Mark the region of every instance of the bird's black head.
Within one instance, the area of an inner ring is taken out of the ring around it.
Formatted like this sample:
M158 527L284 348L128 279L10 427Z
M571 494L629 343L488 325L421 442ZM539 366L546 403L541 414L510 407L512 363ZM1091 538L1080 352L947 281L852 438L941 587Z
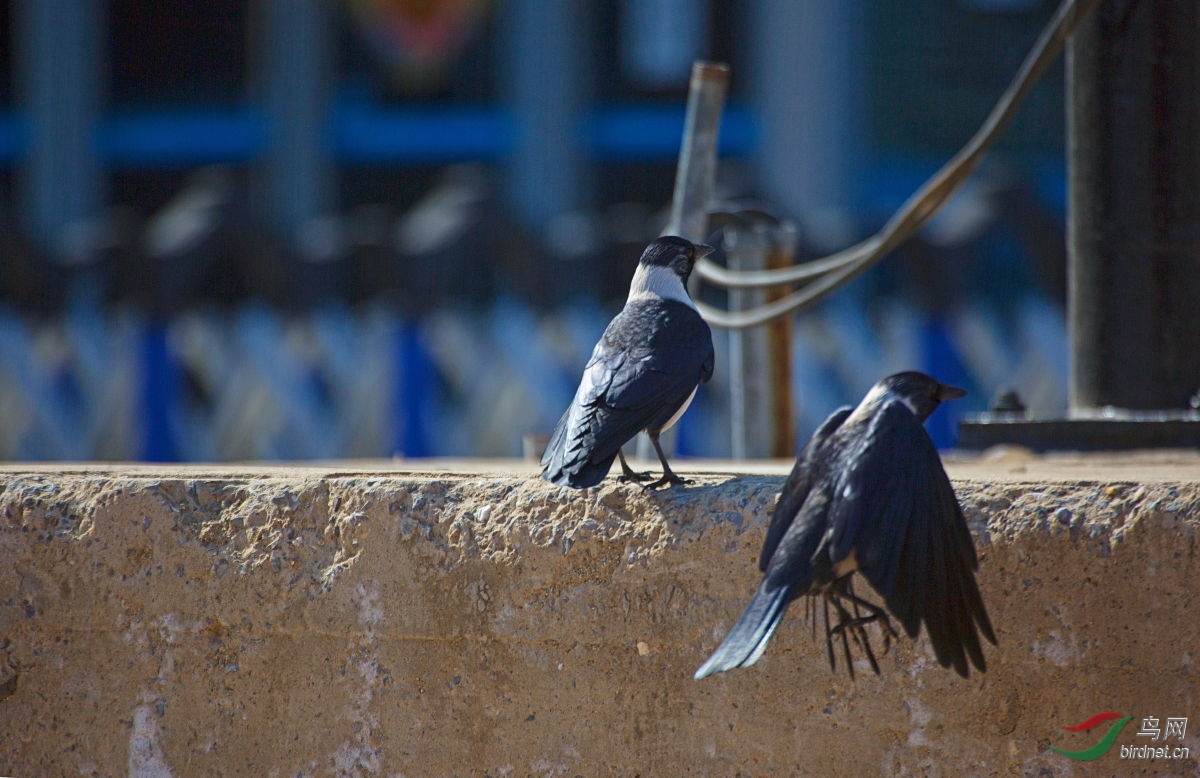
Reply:
M644 251L638 263L643 266L665 267L670 269L686 283L697 260L713 252L712 247L702 244L695 244L683 238L675 236L663 236L651 242Z
M941 402L965 396L966 392L959 388L942 383L924 373L913 371L907 371L888 376L879 383L883 388L905 399L922 422L929 417Z

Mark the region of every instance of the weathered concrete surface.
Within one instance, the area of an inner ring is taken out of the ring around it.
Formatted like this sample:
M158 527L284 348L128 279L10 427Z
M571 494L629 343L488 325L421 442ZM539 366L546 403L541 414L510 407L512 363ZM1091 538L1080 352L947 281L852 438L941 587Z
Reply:
M1193 775L1200 755L1200 475L1127 481L1039 480L1037 460L1024 461L1004 479L955 481L981 550L981 585L1001 642L987 651L990 670L965 681L935 664L925 642L899 641L875 678L860 661L857 682L830 673L822 642L811 638L800 607L793 609L759 665L694 683L690 676L736 618L757 582L755 559L780 475L702 475L694 486L655 494L610 482L588 494L568 493L521 474L422 475L346 468L0 467L0 775L273 776L359 775L452 776ZM1144 717L1187 717L1188 760L1121 761L1118 746L1148 744L1134 734ZM1099 740L1107 725L1079 734L1059 729L1108 709L1134 717L1106 756L1093 762L1073 762L1046 748L1084 749Z

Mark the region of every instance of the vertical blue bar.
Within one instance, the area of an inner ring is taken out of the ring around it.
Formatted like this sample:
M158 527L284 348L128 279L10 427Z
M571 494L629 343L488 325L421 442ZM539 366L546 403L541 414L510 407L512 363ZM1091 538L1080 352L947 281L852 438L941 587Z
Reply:
M697 391L692 403L673 428L676 434L675 443L675 454L682 456L697 456L699 447L697 437L693 432L693 425L689 417L695 418L709 413L705 389L702 385Z
M24 114L28 134L19 164L18 197L25 227L43 247L54 247L64 226L93 216L102 200L103 181L93 142L94 129L100 106L104 28L104 4L98 0L19 0L13 4L15 55L13 65L20 111Z
M939 381L966 389L970 388L970 379L950 337L946 323L940 316L933 315L926 319L921 328L921 352L924 371ZM957 440L957 425L959 413L955 402L943 404L926 422L926 428L938 449L952 448Z
M425 411L429 403L430 365L428 356L420 341L419 328L416 322L406 321L398 328L396 346L396 373L394 405L394 417L396 421L395 440L395 453L408 457L423 457L431 455L426 427Z
M141 456L145 462L166 462L179 461L179 455L172 432L170 420L171 410L178 393L179 381L178 369L169 352L165 322L151 319L143 334L141 411L142 415L142 427Z
M758 0L747 4L748 46L745 77L758 131L754 153L755 174L763 192L783 212L804 218L818 211L850 212L865 156L868 80L866 76L867 4L864 0Z
M268 0L262 4L262 98L267 114L268 144L264 169L267 191L268 214L273 226L290 239L297 228L327 208L331 200L334 181L327 139L327 98L333 66L332 38L335 33L332 5L321 0Z
M592 81L594 43L590 39L592 4L557 0L513 0L501 4L502 99L515 124L512 152L506 168L506 198L522 221L529 225L542 225L558 214L586 207L591 199L590 171L581 139Z

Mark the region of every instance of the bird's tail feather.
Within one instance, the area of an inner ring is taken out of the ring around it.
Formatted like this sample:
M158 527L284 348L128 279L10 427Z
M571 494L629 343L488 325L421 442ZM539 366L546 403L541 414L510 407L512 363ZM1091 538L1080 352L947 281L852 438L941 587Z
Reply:
M542 472L542 478L551 483L561 486L567 486L578 489L588 488L599 484L608 474L616 455L598 463L585 462L581 463L563 463L561 458L551 460L544 468Z
M552 467L561 468L561 462L567 426L569 419L570 409L569 407L556 424L541 458L540 464L544 469ZM555 467L555 460L560 463Z
M542 478L554 484L576 488L587 488L599 484L608 473L617 455L615 449L610 456L596 458L594 448L588 445L584 435L580 434L581 429L586 433L593 421L594 409L582 413L574 402L559 420L541 459Z
M699 680L716 672L721 672L737 667L745 667L754 664L762 655L770 638L783 616L791 599L789 586L769 588L769 582L764 580L747 607L721 644L701 667L695 672L694 679Z

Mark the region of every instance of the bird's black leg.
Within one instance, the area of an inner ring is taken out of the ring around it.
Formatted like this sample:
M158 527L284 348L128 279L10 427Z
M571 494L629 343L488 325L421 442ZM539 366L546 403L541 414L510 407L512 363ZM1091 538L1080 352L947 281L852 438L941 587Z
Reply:
M880 670L869 638L861 621L862 617L857 600L851 600L855 621L859 622L854 629L856 639L864 651L868 659L870 666L876 675L881 675ZM885 634L885 653L890 647L890 641Z
M649 438L660 460L663 470L663 474L661 478L644 486L648 489L655 489L661 486L668 485L681 485L689 483L690 481L677 476L671 469L659 442L659 433L653 433L647 432Z
M898 635L882 607L855 595L849 575L837 581L825 594L826 600L832 602L838 613L839 621L830 631L835 634L840 633L843 640L843 649L847 650L847 633L850 633L865 653L872 669L876 674L880 674L878 662L864 625L874 622L879 623L884 642L883 654L890 652L891 640ZM853 609L853 614L842 604L842 598L848 599ZM859 606L869 612L864 616ZM828 635L826 640L831 642L832 635Z
M844 656L851 681L855 679L855 673L849 647L849 641L846 627L852 625L852 618L849 613L841 603L839 598L833 594L826 594L826 603L832 602L838 613L839 623L830 630L827 623L827 642L828 648L832 652L831 640L833 634L840 634ZM861 642L860 637L856 635L856 642ZM862 629L859 624L858 631Z
M880 606L858 596L854 593L851 580L847 577L844 586L839 594L848 599L855 605L856 617L853 621L854 626L861 626L875 621L880 624L880 630L884 639L884 653L889 652L892 638L898 638L898 634L885 610ZM866 616L859 616L857 606L861 606L869 612Z
M826 636L827 654L830 662L831 672L836 674L836 661L833 646L832 638L834 634L830 624L829 615L829 599L823 598L824 620Z
M618 455L622 470L622 475L617 478L621 482L643 482L651 479L651 474L648 472L638 472L633 470L628 464L621 450L618 450Z
M807 605L807 612L806 616L811 629L811 639L815 640L816 636L816 604L817 598L813 597L806 597Z

